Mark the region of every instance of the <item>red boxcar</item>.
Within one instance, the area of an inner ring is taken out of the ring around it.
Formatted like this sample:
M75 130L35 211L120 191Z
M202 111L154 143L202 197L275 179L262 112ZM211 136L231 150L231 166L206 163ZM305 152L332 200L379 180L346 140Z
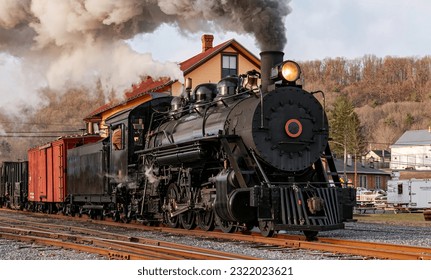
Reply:
M28 151L29 173L29 179L28 199L30 206L35 210L39 210L51 212L58 210L57 203L63 202L67 195L67 185L66 187L67 178L66 174L67 168L67 151L75 147L89 143L93 143L103 139L96 135L89 135L87 136L66 136L41 146L33 148Z

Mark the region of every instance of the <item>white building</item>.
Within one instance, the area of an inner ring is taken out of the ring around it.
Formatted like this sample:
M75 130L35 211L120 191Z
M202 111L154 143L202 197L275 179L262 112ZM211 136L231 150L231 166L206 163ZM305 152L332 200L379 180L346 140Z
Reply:
M412 130L410 131L406 131L391 147L391 156L390 169L395 170L413 170L424 171L431 170L431 130Z

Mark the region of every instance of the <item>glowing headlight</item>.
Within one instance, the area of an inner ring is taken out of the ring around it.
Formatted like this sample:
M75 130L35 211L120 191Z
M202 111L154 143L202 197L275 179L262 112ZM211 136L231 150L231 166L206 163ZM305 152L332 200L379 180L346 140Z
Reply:
M288 82L289 83L293 83L297 81L300 77L301 73L301 70L299 66L296 62L289 60L288 60L281 63L272 68L271 73L271 79L276 80L284 80Z
M281 76L286 80L289 82L294 82L299 79L301 72L299 65L296 62L292 61L287 61L281 65Z

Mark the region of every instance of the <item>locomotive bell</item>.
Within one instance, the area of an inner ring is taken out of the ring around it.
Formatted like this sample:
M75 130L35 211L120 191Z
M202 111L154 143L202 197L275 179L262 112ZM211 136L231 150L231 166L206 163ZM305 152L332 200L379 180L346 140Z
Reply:
M261 75L260 74L260 73L255 70L251 70L253 71L248 71L243 81L243 87L247 89L252 90L258 89L258 82Z

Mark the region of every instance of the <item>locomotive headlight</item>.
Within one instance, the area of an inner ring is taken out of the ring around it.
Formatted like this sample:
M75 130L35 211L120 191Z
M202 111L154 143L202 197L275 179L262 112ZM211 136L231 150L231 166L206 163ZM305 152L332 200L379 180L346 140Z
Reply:
M289 82L294 82L299 79L301 72L299 65L296 62L292 61L287 61L281 65L281 74L284 79Z
M301 73L301 70L299 66L296 62L289 60L287 60L277 65L271 69L271 79L276 80L284 80L288 82L289 83L293 83L297 81L300 77Z

